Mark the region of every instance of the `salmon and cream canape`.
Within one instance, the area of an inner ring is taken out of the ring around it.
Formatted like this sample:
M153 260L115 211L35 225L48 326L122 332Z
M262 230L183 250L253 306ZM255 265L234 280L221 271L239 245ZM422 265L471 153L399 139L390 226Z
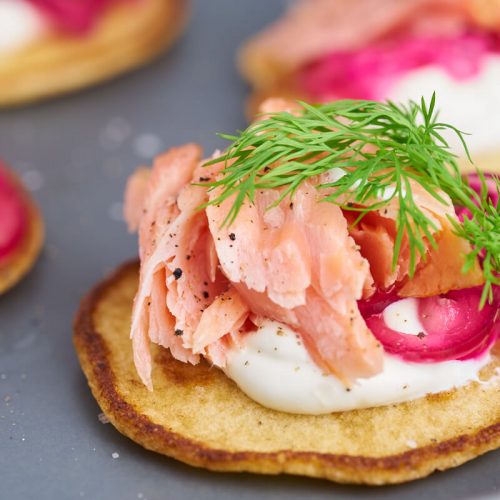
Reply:
M279 96L304 99L308 102L325 102L344 98L403 101L437 93L440 104L440 118L471 134L468 138L468 145L474 157L486 168L491 168L500 158L500 120L496 118L500 110L500 5L497 0L295 0L281 18L245 43L239 54L240 70L255 90L249 102L249 110L252 115L260 101L268 96ZM449 138L456 151L462 151L460 142L450 133Z
M126 363L133 363L148 395L131 385L125 397L142 405L149 398L163 398L168 374L189 365L217 368L253 401L280 420L282 415L341 418L343 414L427 401L428 396L479 387L485 377L489 380L489 424L498 427L500 402L495 371L499 361L493 349L500 332L498 177L476 173L473 179L463 178L440 133L449 126L435 121L435 99L405 106L369 101L342 100L315 106L274 99L263 102L261 118L237 136L223 136L233 141L227 150L205 161L200 146L191 143L173 148L156 158L152 168L140 168L129 179L125 195L125 216L130 230L138 231L140 266L138 287L133 304L130 327L131 345ZM97 388L100 371L92 368L97 361L87 313L81 312L74 341L97 400L106 402L110 388ZM119 429L155 450L152 438L141 437L123 422L125 410L117 412L119 405L108 408ZM109 299L98 299L112 281L91 296L93 314L103 310ZM159 451L193 462L170 446ZM101 325L111 338L114 313ZM499 446L499 431L485 445L488 450ZM310 470L308 474L331 478L335 475ZM171 359L164 367L163 354L168 351ZM372 482L367 476L351 481ZM151 418L161 418L151 407ZM203 465L214 467L207 457Z
M39 254L43 243L44 235L43 223L39 210L22 184L15 174L0 162L0 294L12 287L17 282L31 269Z
M146 63L169 46L182 30L187 16L186 0L1 0L0 5L0 106L13 106L77 90L109 79Z

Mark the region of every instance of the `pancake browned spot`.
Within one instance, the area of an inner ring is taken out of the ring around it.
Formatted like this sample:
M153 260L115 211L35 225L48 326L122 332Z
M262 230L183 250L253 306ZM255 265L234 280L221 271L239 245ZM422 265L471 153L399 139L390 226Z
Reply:
M221 471L246 471L269 474L289 473L324 478L339 482L377 484L397 483L423 477L435 471L457 466L500 445L500 386L495 378L483 384L473 383L460 389L402 404L319 416L292 415L264 408L247 397L219 370L204 363L194 366L175 361L164 349L153 346L154 366L154 392L149 392L139 381L132 359L132 348L129 336L132 301L138 285L138 263L128 263L119 268L111 277L95 287L83 301L75 322L74 342L84 372L94 395L102 409L118 430L146 448L196 466ZM496 357L481 373L481 379L489 380L500 363Z
M126 2L112 6L99 22L95 30L87 36L79 36L51 35L7 56L3 55L0 61L0 106L14 106L80 89L109 79L118 74L131 70L148 62L168 47L177 37L184 27L188 15L187 0L145 0L138 4L134 2Z

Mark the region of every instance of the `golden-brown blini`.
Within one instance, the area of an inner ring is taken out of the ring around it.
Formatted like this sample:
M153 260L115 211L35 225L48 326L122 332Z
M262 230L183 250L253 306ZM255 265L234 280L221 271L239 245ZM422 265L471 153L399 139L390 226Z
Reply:
M110 79L114 76L145 64L169 46L183 29L187 16L187 0L143 0L139 2L118 3L107 10L90 34L83 36L70 36L62 34L48 35L25 47L0 58L0 106L14 106L73 91Z
M20 243L14 250L5 257L0 260L0 294L4 293L18 282L34 265L41 251L44 239L44 223L39 208L14 174L3 169L0 164L0 174L4 175L8 175L9 179L19 192L19 195L26 210L26 227Z
M434 471L454 467L500 446L500 383L494 372L500 365L499 352L493 351L492 362L481 371L482 382L405 403L319 416L294 415L268 409L251 400L222 372L204 362L194 366L174 360L165 348L153 348L156 369L153 374L154 392L149 392L137 376L132 357L132 345L129 337L132 302L138 286L139 264L132 262L122 266L110 277L95 287L83 301L75 322L74 341L80 362L95 398L112 423L119 431L146 448L195 466L217 471L245 471L267 474L288 473L322 478L345 483L384 484L404 482L426 476Z

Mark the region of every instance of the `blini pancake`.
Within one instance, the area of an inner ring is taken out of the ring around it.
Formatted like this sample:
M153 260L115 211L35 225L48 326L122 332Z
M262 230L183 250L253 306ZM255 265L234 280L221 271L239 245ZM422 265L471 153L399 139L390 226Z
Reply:
M73 91L110 79L119 74L145 64L168 47L181 32L185 24L187 16L187 0L144 0L139 3L135 2L119 4L110 8L100 21L94 31L87 36L51 35L7 56L2 56L0 63L0 106L14 106Z
M344 483L360 483L376 485L404 482L426 476L435 471L454 467L500 446L500 385L496 370L500 365L498 345L491 363L480 372L483 382L401 404L319 416L294 415L267 409L251 400L219 370L204 363L193 366L173 360L166 349L153 346L154 370L153 376L154 392L149 392L137 376L132 358L132 345L129 337L132 302L138 286L139 264L132 262L122 266L110 277L95 287L83 301L75 322L74 341L80 362L95 398L112 423L119 431L147 449L169 456L191 465L217 471L245 471L267 474L287 473L322 478Z
M4 259L0 260L0 295L16 284L33 266L37 259L42 247L44 239L44 225L42 217L38 207L25 191L18 179L9 175L9 177L18 186L23 198L27 211L27 228L20 245L13 252Z

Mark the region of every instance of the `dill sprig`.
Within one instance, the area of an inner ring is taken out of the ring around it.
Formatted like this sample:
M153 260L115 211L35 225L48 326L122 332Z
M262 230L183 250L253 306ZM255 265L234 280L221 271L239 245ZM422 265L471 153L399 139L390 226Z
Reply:
M485 282L480 303L481 308L488 301L493 302L493 285L500 285L500 214L498 208L488 196L485 179L481 175L482 187L481 194L477 195L474 190L471 196L480 206L475 205L471 212L471 217L464 216L462 223L450 218L455 233L472 243L472 251L466 257L463 272L467 272L475 265L477 258L481 259ZM500 190L499 180L495 177L497 194Z
M399 210L396 219L396 236L392 266L396 267L403 242L407 240L410 256L409 276L414 276L419 255L425 260L428 241L435 248L437 244L433 234L439 229L415 201L410 182L415 182L442 204L448 203L441 193L446 193L454 204L466 207L473 216L462 224L452 220L455 233L472 243L473 250L467 257L464 272L470 269L478 255L485 256L483 268L485 284L481 306L492 297L492 285L498 283L500 243L498 233L498 209L488 203L487 192L478 196L461 177L455 156L442 132L451 131L458 136L469 159L470 157L462 132L453 126L438 121L435 94L428 105L422 97L420 104L410 101L408 105L362 100L342 100L316 106L300 101L302 109L296 114L286 112L274 113L254 123L237 135L220 135L232 143L223 155L208 162L207 166L222 161L224 166L218 179L208 184L210 190L218 188L219 194L208 204L218 204L234 195L234 201L223 224L232 224L245 200L253 201L256 190L283 188L278 203L288 196L292 197L297 188L307 179L333 170L337 173L335 182L318 184L318 189L333 188L325 191L324 201L339 205L342 209L359 212L356 223L368 212L381 209L395 199L399 202Z

